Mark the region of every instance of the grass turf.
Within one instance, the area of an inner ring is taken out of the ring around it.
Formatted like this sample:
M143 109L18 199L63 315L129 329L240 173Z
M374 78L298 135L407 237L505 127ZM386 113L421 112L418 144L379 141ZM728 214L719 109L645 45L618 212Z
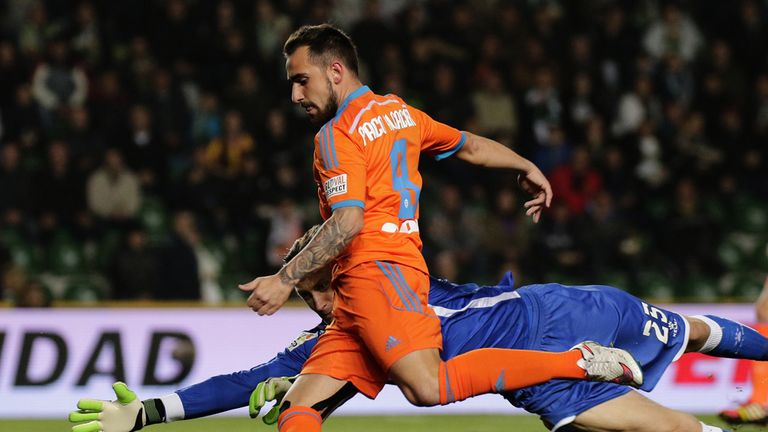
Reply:
M363 431L368 432L402 432L436 430L443 432L493 432L497 431L542 432L546 430L536 417L519 415L509 416L492 415L488 416L460 416L436 415L434 416L385 416L373 417L341 416L329 419L325 425L324 430L339 432ZM218 418L201 419L145 428L149 432L213 432L217 431L236 432L273 431L277 428L267 426L259 421L235 417L216 417ZM0 420L0 432L67 432L71 426L68 422L59 420ZM701 420L709 424L725 427L715 416L698 416ZM744 426L734 430L741 432L765 431L766 427Z

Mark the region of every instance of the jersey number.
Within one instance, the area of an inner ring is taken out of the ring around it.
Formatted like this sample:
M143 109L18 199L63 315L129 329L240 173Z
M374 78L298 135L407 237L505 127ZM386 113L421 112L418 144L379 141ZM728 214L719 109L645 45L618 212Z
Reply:
M393 189L399 193L401 198L398 216L401 219L414 219L418 205L420 192L420 188L409 179L408 167L406 155L406 140L400 139L395 141L390 155Z
M663 327L659 325L659 323L653 320L658 320L665 325L668 321L668 319L664 312L656 307L650 306L644 302L642 302L643 312L651 318L646 321L644 325L643 334L645 336L650 336L652 330L659 341L667 345L669 334L669 328L665 326Z

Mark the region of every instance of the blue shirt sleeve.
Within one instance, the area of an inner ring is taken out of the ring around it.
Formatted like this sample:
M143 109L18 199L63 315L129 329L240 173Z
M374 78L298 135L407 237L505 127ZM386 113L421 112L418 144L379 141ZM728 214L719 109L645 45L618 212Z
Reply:
M271 377L294 376L300 372L309 355L317 342L317 338L324 332L325 326L322 324L312 330L304 332L283 351L269 361L247 370L212 377L204 381L176 391L181 400L184 407L185 419L191 419L210 415L246 406L249 402L250 395L258 383Z

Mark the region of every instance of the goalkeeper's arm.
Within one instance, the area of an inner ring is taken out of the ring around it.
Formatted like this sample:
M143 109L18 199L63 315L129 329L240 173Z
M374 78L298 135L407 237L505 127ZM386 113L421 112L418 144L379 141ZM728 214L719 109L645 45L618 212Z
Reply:
M140 402L133 393L123 383L117 383L113 386L118 397L115 402L84 399L77 405L80 410L70 414L70 422L90 422L73 427L74 432L129 432L150 424L197 418L248 406L251 393L261 383L272 377L293 376L298 374L317 341L317 334L314 330L303 334L290 347L269 361L251 369L213 377L165 396ZM115 428L99 429L98 427L112 424L118 421L119 427ZM128 416L129 411L135 421L129 425L122 415ZM142 409L142 421L136 421L137 409ZM125 396L129 391L133 398Z

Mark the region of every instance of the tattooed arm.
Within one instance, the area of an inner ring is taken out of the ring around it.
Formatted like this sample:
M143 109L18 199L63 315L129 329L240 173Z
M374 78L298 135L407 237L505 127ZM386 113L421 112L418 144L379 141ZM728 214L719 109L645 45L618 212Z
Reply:
M289 262L275 275L257 278L250 282L239 286L241 290L251 292L247 302L249 307L261 315L270 315L277 311L287 300L296 283L309 274L328 265L344 250L363 227L363 209L359 207L343 207L335 210L329 219L322 225L317 233L304 249Z
M334 211L332 215L322 226L306 247L285 265L278 273L282 283L293 286L307 275L328 265L346 248L363 227L363 209L359 207L343 207Z

